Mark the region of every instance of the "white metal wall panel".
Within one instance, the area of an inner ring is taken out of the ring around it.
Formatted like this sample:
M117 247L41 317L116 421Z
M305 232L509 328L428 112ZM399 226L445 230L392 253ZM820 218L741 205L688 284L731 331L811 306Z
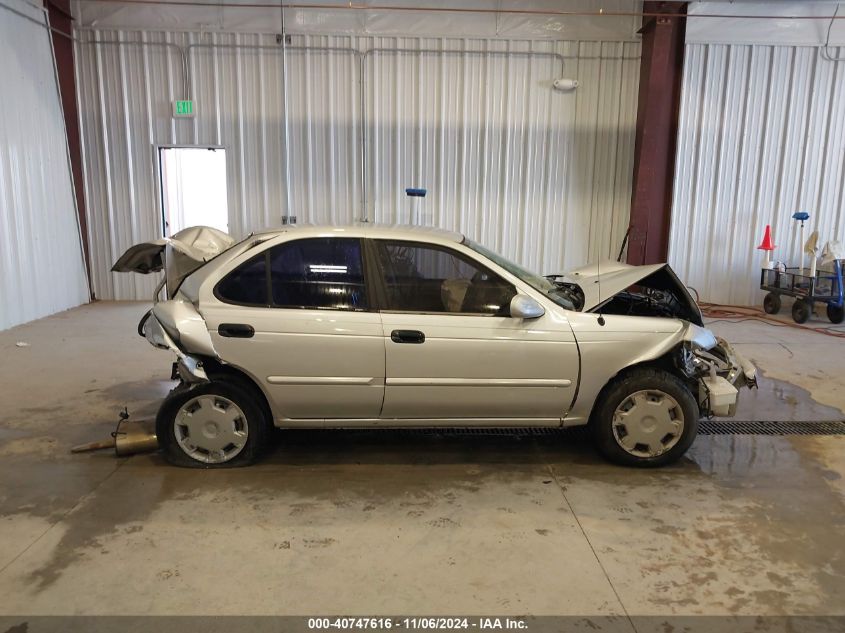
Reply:
M371 63L368 78L368 204L377 222L411 221L413 208L418 204L426 224L460 231L536 270L548 273L611 254L621 241L628 224L638 72L637 50L624 43L563 43L560 48L566 59L565 75L583 79L577 92L550 91L551 79L560 75L560 62L553 58L378 54ZM554 51L554 46L521 42L469 43L465 46L492 47L505 51ZM405 187L426 187L430 194L421 201L405 197ZM400 45L431 49L432 41L400 41Z
M816 47L687 44L685 60L670 243L670 261L684 280L698 290L705 301L746 305L760 303L763 294L757 289L762 252L757 250L766 224L772 224L777 259L798 266L799 236L791 214L799 210L811 213L807 234L818 228L822 244L830 239L845 240L845 62L836 63L823 58ZM831 54L842 56L845 49L831 49Z
M65 141L65 132L55 75L49 33L46 28L0 7L0 83L3 87L3 97L0 101L0 330L82 304L88 301L87 285ZM40 22L45 22L44 12L25 2L15 2L9 6Z
M541 42L378 37L296 36L292 45L350 48L360 51L377 48L500 50L502 55L441 55L380 52L368 55L365 62L366 178L367 217L380 222L407 222L409 205L403 189L419 185L430 191L422 206L434 225L460 230L536 270L552 272L616 253L628 222L640 52L637 42ZM157 42L147 46L77 43L78 77L95 290L99 298L145 298L151 295L156 279L107 272L111 264L130 244L159 236L160 208L154 162L156 144L224 145L227 149L230 229L236 236L264 226L277 226L288 212L302 222L346 224L362 217L360 98L357 54L289 49L285 65L273 35L79 31L81 40ZM193 119L172 119L171 100L186 97L178 51L163 41L185 46L213 42L215 47L191 47L189 58L191 91L198 115ZM507 55L509 51L560 52L566 61L564 76L580 79L581 87L569 93L555 91L550 83L561 74L559 63L550 57ZM281 87L285 66L288 74L286 95Z

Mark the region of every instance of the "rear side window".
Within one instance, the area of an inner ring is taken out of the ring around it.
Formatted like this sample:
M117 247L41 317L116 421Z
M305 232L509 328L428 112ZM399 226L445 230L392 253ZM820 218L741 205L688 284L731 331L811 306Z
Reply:
M215 288L215 293L218 298L226 302L244 305L261 306L269 306L268 293L266 255L262 253L243 264L227 275Z
M272 293L272 303L276 307L347 310L367 310L369 306L364 278L361 243L357 238L313 238L291 241L273 248L270 252L270 274Z

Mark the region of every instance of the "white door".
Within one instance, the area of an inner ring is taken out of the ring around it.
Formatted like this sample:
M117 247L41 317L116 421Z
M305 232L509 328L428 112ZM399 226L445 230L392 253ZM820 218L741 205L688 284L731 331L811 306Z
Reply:
M377 418L381 408L384 389L384 345L379 314L373 310L365 280L361 243L359 239L312 238L289 241L265 251L238 267L217 284L215 294L219 301L202 309L216 350L222 359L245 370L261 384L270 399L278 420L341 418L346 419Z
M515 421L558 423L573 402L580 361L574 337L566 319L550 312L535 320L512 318L507 314L510 300L516 293L515 287L469 256L451 248L422 243L376 240L375 244L385 296L381 314L386 354L386 385L382 417L426 420L477 419L479 424L511 423Z

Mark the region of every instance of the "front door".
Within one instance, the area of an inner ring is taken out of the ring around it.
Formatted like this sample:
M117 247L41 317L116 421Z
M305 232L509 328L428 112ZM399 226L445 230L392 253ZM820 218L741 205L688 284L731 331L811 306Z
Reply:
M247 370L262 386L280 420L340 418L350 419L377 418L382 404L384 388L384 345L379 314L373 310L365 280L364 267L360 240L345 238L308 238L289 241L271 248L245 262L218 283L214 293L220 301L204 307L203 316L208 324L216 352L227 362Z
M385 297L381 315L386 355L386 384L382 419L417 419L429 421L476 420L481 424L517 422L557 424L571 405L577 383L579 358L575 340L566 320L550 312L537 319L510 318L508 306L517 289L475 259L457 249L423 243L377 240L375 246Z

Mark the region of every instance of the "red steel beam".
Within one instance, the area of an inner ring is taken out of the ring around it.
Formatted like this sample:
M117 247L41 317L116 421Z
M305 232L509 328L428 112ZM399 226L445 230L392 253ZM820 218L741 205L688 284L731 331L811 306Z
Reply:
M91 275L89 259L90 252L87 227L87 217L85 200L78 112L77 107L73 43L68 37L57 32L72 33L72 18L69 0L44 0L44 5L48 12L51 26L55 29L52 34L54 52L71 162L71 167L76 197L86 269L90 288Z
M687 3L645 1L642 12L652 14L667 13L673 16L648 18L641 29L643 35L635 148L632 201L630 217L627 262L633 264L661 263L667 260L673 181L674 175L686 18L676 16L686 14Z

